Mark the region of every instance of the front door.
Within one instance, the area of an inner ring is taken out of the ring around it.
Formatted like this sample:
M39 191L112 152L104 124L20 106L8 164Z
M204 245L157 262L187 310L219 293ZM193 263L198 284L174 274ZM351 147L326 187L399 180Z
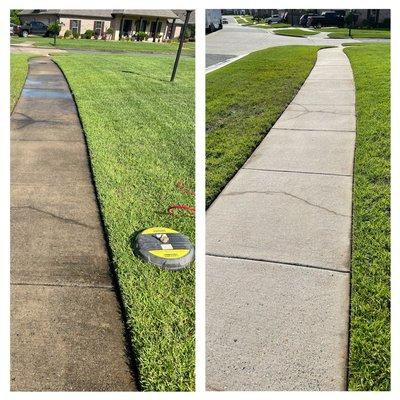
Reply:
M132 33L132 20L124 20L123 25L122 34L125 36L131 35Z

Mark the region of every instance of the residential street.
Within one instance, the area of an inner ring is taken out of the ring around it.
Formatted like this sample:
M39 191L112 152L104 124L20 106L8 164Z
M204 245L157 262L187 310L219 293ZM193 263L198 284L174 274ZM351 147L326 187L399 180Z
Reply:
M248 53L270 47L289 45L323 45L336 46L343 43L354 42L360 42L360 40L348 39L331 39L327 38L327 32L322 32L316 35L310 36L305 38L297 37L282 36L273 34L270 29L263 29L259 28L242 26L237 23L233 16L224 16L230 23L224 24L222 29L206 36L206 66L209 71L216 67L216 64L225 62L230 59L248 54Z

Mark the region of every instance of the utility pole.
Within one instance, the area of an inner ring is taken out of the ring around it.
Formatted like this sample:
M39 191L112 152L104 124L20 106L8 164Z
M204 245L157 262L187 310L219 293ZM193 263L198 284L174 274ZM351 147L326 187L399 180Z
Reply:
M170 81L173 82L175 78L176 73L179 62L180 57L183 45L185 33L188 23L190 15L192 11L193 10L186 10L186 15L184 23L183 28L180 35L180 40L178 49L173 69L172 75Z

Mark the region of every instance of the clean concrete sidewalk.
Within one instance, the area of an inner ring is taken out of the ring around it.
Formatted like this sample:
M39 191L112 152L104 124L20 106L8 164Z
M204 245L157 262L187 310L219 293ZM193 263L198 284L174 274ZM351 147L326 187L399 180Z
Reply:
M355 139L355 92L351 66L341 48L330 48L319 51L316 65L295 98L244 166L229 183L207 212L207 275L206 279L207 345L207 388L211 390L346 390L350 276L352 187L353 158Z
M127 391L136 390L121 313L111 274L106 246L91 176L85 141L73 99L61 71L50 59L41 57L30 60L28 76L21 96L11 117L11 391Z

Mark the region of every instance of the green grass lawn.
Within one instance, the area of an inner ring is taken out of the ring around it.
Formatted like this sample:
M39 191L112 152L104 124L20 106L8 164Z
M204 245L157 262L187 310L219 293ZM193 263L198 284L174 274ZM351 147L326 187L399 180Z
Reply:
M195 141L194 126L195 122L194 89L195 64L193 58L181 59L175 83L169 83L174 57L146 57L142 55L67 54L54 56L66 76L74 94L87 138L91 161L103 216L130 328L133 350L138 364L141 389L147 391L193 391L195 386L195 266L183 271L169 272L141 261L132 254L131 240L134 233L153 226L167 226L187 234L194 243L195 237L195 219L190 215L171 216L166 212L169 206L176 203L194 205L194 200L190 195L182 193L176 186L177 181L183 181L188 189L194 190L195 180Z
M245 17L243 16L234 16L235 20L240 24L242 24L249 23Z
M11 39L11 44L18 44L26 42L33 42L33 45L39 47L53 47L63 49L79 49L86 50L109 51L138 52L163 53L170 54L176 53L178 46L176 42L167 43L149 42L116 41L93 40L87 39L57 39L56 46L53 45L53 39L37 36L27 38L13 37ZM186 42L183 47L182 54L187 55L194 56L195 50L195 42Z
M253 16L249 15L243 15L245 16L241 16L242 22L242 23L249 24L253 24L256 22L253 20Z
M383 38L390 39L390 29L381 29L352 29L352 38ZM323 28L316 31L332 32L327 36L330 38L334 38L338 39L343 38L349 38L349 30L346 28Z
M322 47L312 46L284 46L257 51L241 59L222 68L207 74L206 84L206 203L209 205L259 144L293 98L310 72L316 61L317 51Z
M20 53L22 54L10 54L10 112L12 112L19 97L21 93L22 89L24 85L28 70L28 60L34 55L30 54Z
M269 24L265 23L258 23L260 24L248 25L250 26L265 29L273 29L282 28L286 28L291 26L290 24L282 23Z
M260 20L257 24L256 20L253 20L253 16L249 15L245 15L247 16L236 16L234 17L238 23L245 26L249 26L261 28L265 29L284 28L292 26L289 24L283 23L267 24L264 19Z
M354 74L356 91L357 132L354 177L353 204L353 232L351 302L351 326L349 368L349 389L365 391L382 390L390 390L390 48L388 44L362 44L364 45L346 47L344 51L350 59Z
M274 31L273 32L274 34L287 36L300 37L305 37L311 35L315 35L319 33L320 32L314 31L305 30L301 29L295 29L282 29Z

